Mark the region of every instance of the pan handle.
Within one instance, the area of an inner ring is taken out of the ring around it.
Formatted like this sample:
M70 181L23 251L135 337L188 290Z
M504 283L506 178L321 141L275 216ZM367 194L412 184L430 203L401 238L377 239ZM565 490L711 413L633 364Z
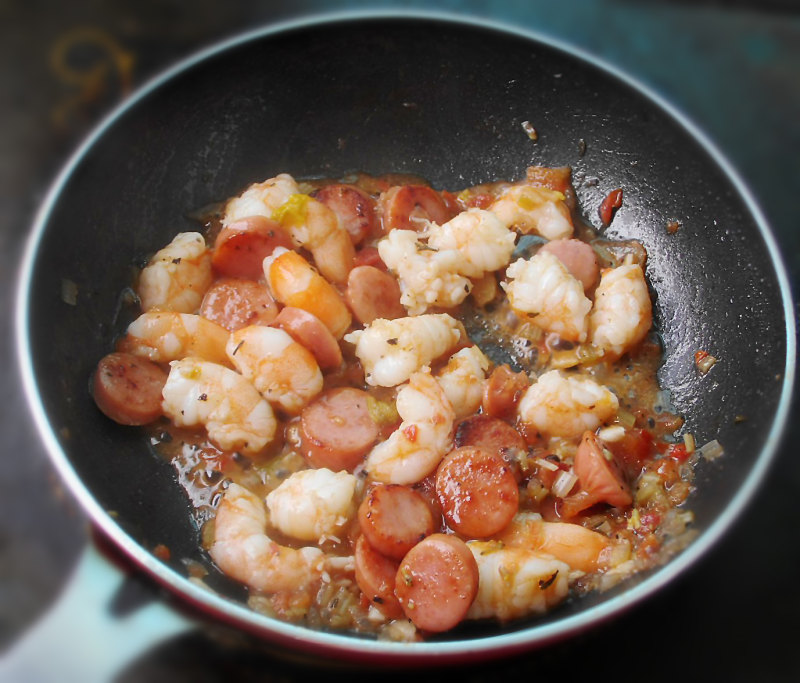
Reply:
M196 629L198 625L156 600L121 618L110 613L111 602L125 579L125 575L101 554L94 542L89 542L56 603L0 660L0 680L33 683L49 683L60 680L92 681L101 682L110 681L128 665L152 647L172 637Z

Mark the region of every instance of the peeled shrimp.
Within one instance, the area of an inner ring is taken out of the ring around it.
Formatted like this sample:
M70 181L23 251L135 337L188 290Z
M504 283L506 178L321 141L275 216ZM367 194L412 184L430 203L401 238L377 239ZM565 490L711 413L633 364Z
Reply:
M518 405L518 414L522 422L549 436L570 438L579 436L586 430L593 430L616 415L619 407L618 399L610 390L590 379L563 375L557 370L552 370L540 376L537 381L528 388Z
M447 314L428 314L391 320L377 319L363 330L357 330L345 336L343 340L356 344L355 353L365 369L366 382L371 385L389 387L398 385L409 379L413 373L455 347L461 339L463 327L456 319Z
M391 272L397 276L401 291L401 302L412 316L424 313L430 307L451 308L462 302L471 291L472 284L469 278L459 273L463 258L455 249L439 251L429 247L421 240L421 235L414 231L397 229L392 231L378 243L378 251L381 258Z
M352 317L343 299L332 285L321 275L298 253L279 247L273 251L272 255L263 260L263 269L267 284L276 300L282 304L304 310L314 315L326 325L336 339L340 339L351 323Z
M637 264L626 264L603 272L595 296L595 302L590 318L590 332L592 344L605 350L607 355L613 358L618 357L641 341L646 335L652 324L652 304L642 268Z
M311 588L321 576L325 557L318 548L308 547L297 549L279 545L266 535L267 510L263 501L253 493L238 484L231 483L226 490L219 505L214 526L215 539L208 552L214 561L224 573L256 590L264 592L291 591Z
M271 407L242 375L222 366L195 358L188 358L172 362L170 372L162 392L162 406L165 414L177 427L192 427L205 424L210 440L221 449L251 454L257 452L274 439L277 424Z
M323 276L333 282L344 283L352 266L355 253L351 238L333 211L323 204L303 193L292 176L284 173L260 183L252 184L242 195L227 202L223 225L251 216L261 215L276 221L288 230L295 246L308 249Z
M494 213L503 224L524 234L537 234L549 240L568 238L573 234L573 227L569 210L562 193L545 188L523 184L510 186L504 193L489 206L488 210Z
M479 585L478 592L467 614L468 619L494 618L504 621L532 614L541 614L564 599L568 593L568 577L571 567L551 556L520 547L507 547L496 541L468 541L467 546L475 557L479 571Z
M477 345L460 350L452 355L445 367L438 373L437 378L453 408L457 419L463 418L476 412L482 401L486 376L490 363L489 359L485 356Z
M609 538L600 533L586 528L578 524L563 522L549 522L542 520L540 514L528 512L519 512L505 529L492 539L501 542L506 546L524 548L549 554L569 565L571 569L583 572L596 571L604 566L604 560L612 543Z
M170 244L157 252L140 274L137 290L143 311L159 310L194 313L199 309L203 296L212 283L211 251L207 247L203 236L195 231L177 234Z
M297 414L323 388L323 376L313 354L282 329L257 325L251 325L231 333L226 349L229 360L243 376L248 379L266 400L290 414Z
M440 252L451 250L457 251L461 258L458 268L458 274L472 278L480 278L487 272L493 272L507 265L515 246L516 234L510 230L490 211L473 208L460 213L443 225L431 224L427 232L427 245Z
M455 414L440 384L427 372L417 372L411 375L409 383L399 390L396 401L396 408L403 421L387 440L377 445L367 456L365 468L370 478L380 482L398 484L411 484L420 481L433 471L452 445L452 433Z
M147 358L155 362L164 363L191 356L227 366L231 365L224 350L230 336L228 330L217 324L198 315L168 311L143 313L128 326L125 334L118 343L118 350Z
M300 192L299 186L291 175L284 173L262 182L252 184L240 195L228 201L225 208L225 212L222 223L226 226L234 222L256 215L272 219L277 210L286 203L291 196Z
M589 326L588 315L593 304L585 295L582 283L572 276L560 260L551 253L540 251L528 260L520 259L511 264L506 272L509 281L500 284L507 293L510 305L514 311L529 318L535 325L547 331L557 333L563 340L582 342L586 340Z
M318 542L326 537L337 536L356 513L355 495L358 479L353 475L343 471L337 473L325 468L298 471L291 475L266 497L266 502L270 515L270 524L286 535L301 540Z

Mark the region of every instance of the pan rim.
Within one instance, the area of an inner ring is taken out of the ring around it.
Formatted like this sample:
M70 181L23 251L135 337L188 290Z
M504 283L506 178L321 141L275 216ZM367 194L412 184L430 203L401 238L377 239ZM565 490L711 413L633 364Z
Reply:
M619 68L573 44L538 31L526 30L495 20L440 11L394 10L358 10L317 13L298 19L271 24L237 34L199 50L148 80L101 120L67 160L48 191L36 214L25 244L17 279L14 320L17 358L25 396L38 433L57 471L90 519L131 559L160 583L190 603L201 606L214 615L263 637L305 647L315 647L328 654L445 662L490 657L539 646L580 632L618 615L657 592L697 562L723 536L749 504L775 458L789 418L796 370L796 333L791 288L783 259L767 220L753 194L730 161L698 125L664 97ZM41 400L30 353L28 303L35 263L50 216L69 178L96 142L129 110L173 78L188 71L207 60L239 46L292 31L366 20L415 20L447 23L452 26L494 31L557 50L617 79L671 117L710 157L745 204L767 248L782 297L787 347L780 400L762 450L736 495L728 501L722 513L686 549L648 577L612 599L569 617L511 632L474 639L412 643L398 643L361 639L348 634L322 632L264 617L235 602L201 589L156 559L139 544L102 508L77 474L60 445Z

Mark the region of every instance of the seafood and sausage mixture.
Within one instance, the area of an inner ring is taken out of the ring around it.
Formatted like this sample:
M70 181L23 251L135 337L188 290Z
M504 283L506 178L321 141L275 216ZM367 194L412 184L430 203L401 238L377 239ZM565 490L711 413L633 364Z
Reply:
M465 620L512 620L545 612L570 597L610 587L631 574L660 563L688 542L692 513L681 506L690 492L696 451L691 437L676 438L683 420L672 413L655 377L663 353L652 327L651 297L645 277L646 253L641 243L605 240L580 217L568 168L531 167L522 181L489 183L453 193L405 176L352 176L342 180L299 181L285 173L252 185L219 207L201 231L181 233L151 257L134 286L142 310L94 372L93 395L103 413L123 425L146 425L155 450L172 461L194 508L204 547L220 572L249 587L252 609L316 628L356 631L385 639L411 640L450 630ZM170 549L159 545L153 552L167 559ZM603 222L614 215L604 203Z

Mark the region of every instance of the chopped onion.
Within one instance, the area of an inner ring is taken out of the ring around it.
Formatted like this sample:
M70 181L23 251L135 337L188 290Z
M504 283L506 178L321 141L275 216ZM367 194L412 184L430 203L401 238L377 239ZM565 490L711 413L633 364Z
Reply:
M702 446L699 450L699 454L708 461L711 461L724 454L724 450L720 443L715 438Z
M571 471L562 471L558 476L552 487L552 494L559 498L563 498L567 496L579 478Z
M625 428L620 425L613 425L602 429L598 433L598 437L603 441L610 443L618 442L625 437Z
M540 457L533 460L537 465L549 471L555 471L559 469L557 465L551 461L544 458Z
M688 454L694 453L695 449L695 442L694 438L692 434L687 432L683 437L684 445Z
M78 290L78 285L70 279L62 278L61 283L61 300L69 305L74 306L77 304Z
M617 415L617 422L623 426L629 428L633 427L636 422L636 417L631 413L622 409L619 409Z

